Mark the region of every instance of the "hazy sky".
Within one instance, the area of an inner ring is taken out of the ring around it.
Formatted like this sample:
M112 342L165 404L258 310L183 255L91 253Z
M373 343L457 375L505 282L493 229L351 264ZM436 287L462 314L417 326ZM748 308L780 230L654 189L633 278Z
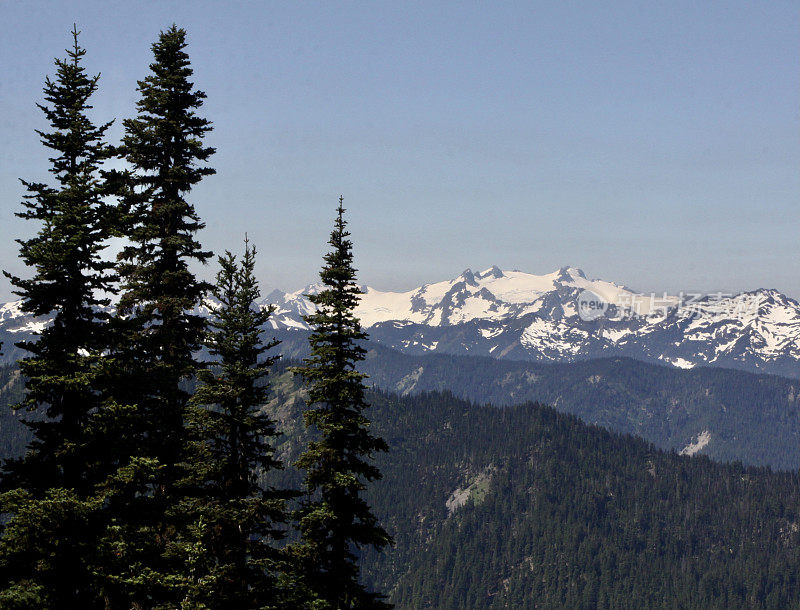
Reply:
M238 249L245 231L261 250L259 275L267 286L293 290L316 279L338 196L345 195L361 281L381 289L404 289L494 265L545 274L567 264L642 291L736 290L773 287L800 298L800 6L796 1L696 2L358 2L0 2L0 267L23 274L13 239L35 230L31 224L14 218L23 190L17 179L46 180L48 158L33 129L46 127L37 107L45 74L54 74L52 59L63 54L73 22L81 29L88 70L102 73L94 110L97 121L133 115L137 80L147 75L153 40L173 22L187 29L196 85L209 95L202 113L216 125L208 143L219 148L211 163L219 173L205 180L191 197L208 226L200 237L210 250ZM10 297L10 284L0 280L0 301Z

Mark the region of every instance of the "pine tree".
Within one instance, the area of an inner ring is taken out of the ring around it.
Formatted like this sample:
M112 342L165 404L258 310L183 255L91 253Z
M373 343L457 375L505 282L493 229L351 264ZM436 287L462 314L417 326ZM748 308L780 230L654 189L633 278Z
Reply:
M107 490L113 518L105 544L110 559L106 572L120 598L146 607L175 606L183 599L192 580L192 562L196 560L188 531L195 525L192 496L199 479L186 424L192 410L186 385L198 368L194 353L199 349L204 331L204 319L195 312L209 286L198 280L189 265L206 262L212 254L204 251L194 235L204 227L193 205L185 198L195 185L215 171L204 164L215 150L202 144L203 137L212 129L210 122L197 114L206 94L193 88L185 31L173 25L152 46L154 57L150 74L138 83L137 117L124 121L125 133L121 150L131 169L123 181L123 207L125 233L131 244L118 256L123 291L119 303L120 318L116 321L121 330L114 356L115 400L121 405L135 405L135 412L126 412L126 429L121 435L118 476L109 482Z
M120 253L120 272L124 289L119 306L121 313L131 316L136 359L146 371L152 397L158 404L149 415L158 437L152 439L167 466L174 464L181 451L183 409L188 397L177 384L193 374L196 363L193 354L200 345L204 330L204 318L191 311L200 305L209 285L197 279L189 266L193 261L205 263L212 254L203 250L194 235L204 227L192 204L184 198L203 177L216 172L203 164L215 151L202 145L202 139L212 128L209 121L196 115L205 97L205 93L193 89L189 59L185 51L185 31L172 25L152 47L155 60L150 66L152 73L139 83L138 117L123 121L126 130L122 150L132 169L125 198L127 217L126 233L132 244Z
M270 388L264 381L270 367L279 357L263 355L278 345L278 340L263 342L262 335L274 307L260 308L257 303L260 293L254 273L256 251L246 239L241 263L230 251L218 259L221 268L213 292L219 303L210 320L211 331L206 342L210 354L217 357L214 369L201 369L198 375L202 385L193 396L193 403L206 407L194 415L198 440L206 445L207 485L203 515L204 526L200 541L205 552L205 573L193 598L214 608L250 608L277 607L284 595L279 584L284 558L273 542L284 537L288 493L266 486L262 481L270 471L282 467L271 441L277 436L274 420L263 410Z
M22 181L27 191L19 217L41 223L36 236L20 241L20 257L34 272L28 280L7 274L22 300L22 311L38 316L52 317L52 321L40 334L38 341L17 344L31 354L19 362L26 383L24 398L18 407L40 415L28 424L34 436L25 457L3 464L1 506L10 516L0 542L0 606L7 607L90 608L99 604L99 586L92 572L98 536L96 513L102 503L94 493L96 484L107 476L105 465L96 458L97 444L108 440L96 437L92 422L102 408L98 390L98 371L108 345L108 315L103 311L114 288L113 265L102 258L102 252L112 234L113 210L105 201L106 185L99 166L113 154L103 138L111 123L95 125L89 117L90 99L97 89L99 76L89 76L81 63L86 51L78 43L79 32L73 27L73 44L65 59L57 59L55 80L46 79L44 90L45 104L39 104L50 126L50 131L37 131L43 145L53 152L50 169L56 185Z
M366 351L360 344L367 336L354 314L361 292L355 281L352 247L344 218L343 201L340 197L334 228L329 241L332 250L323 258L325 263L320 273L323 290L308 297L318 310L304 319L313 330L310 337L311 355L296 372L303 376L308 390L308 408L304 413L306 427L315 428L319 435L297 461L297 467L305 471L304 481L307 497L297 514L301 539L295 550L301 564L307 586L331 608L380 608L389 607L378 594L368 592L360 582L356 550L369 546L381 549L393 541L380 525L362 495L368 482L380 479L381 475L370 459L375 452L389 451L384 440L370 433L366 411L364 375L356 370L357 363L364 359Z

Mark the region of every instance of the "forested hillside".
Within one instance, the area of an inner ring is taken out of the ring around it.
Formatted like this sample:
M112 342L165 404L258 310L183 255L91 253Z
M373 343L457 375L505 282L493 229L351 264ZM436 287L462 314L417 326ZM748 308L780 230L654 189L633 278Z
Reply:
M372 489L368 499L397 542L393 549L383 554L367 553L362 568L372 586L388 592L398 608L618 607L787 607L800 603L800 480L796 474L715 463L704 457L687 457L661 451L645 441L586 425L575 417L532 403L503 409L476 405L443 393L426 393L402 397L378 392L370 396L376 431L390 442L390 453L377 459L385 478ZM304 442L295 418L304 404L287 372L276 379L273 406L286 433L278 450L287 461ZM294 476L290 468L281 475L291 480Z
M738 137L707 101L730 86L695 91L699 74L723 67L699 62L686 81L683 59L730 56L680 39L687 30L720 22L719 15L694 11L686 22L644 11L625 32L626 10L581 11L582 28L568 11L440 11L306 10L226 6L225 14L179 3L109 18L79 1L59 10L9 12L11 118L0 123L7 161L0 311L0 610L388 610L800 608L800 307L785 251L797 242L785 222L787 181L772 180L788 167L785 145L753 160L732 151L770 148L750 142L763 121L739 110L764 104L727 95L725 107L743 129ZM781 44L763 15L723 15L728 35L748 51L765 46L736 19ZM564 265L564 257L587 260L636 284L671 286L676 294L647 294ZM741 224L770 200L777 224L765 233ZM639 69L652 50L666 57L679 40L681 65ZM651 253L626 269L601 255L622 250ZM740 70L727 75L774 100L781 97ZM700 164L680 135L707 134ZM713 112L707 121L678 99L687 93ZM685 226L690 208L703 218L700 240ZM320 263L316 244L325 218L332 221ZM466 258L483 270L443 275ZM686 292L708 281L737 292ZM496 258L537 272L488 266ZM784 67L762 52L753 65ZM748 184L728 181L732 162L739 171ZM672 123L641 131L666 112ZM323 193L339 202L324 214ZM750 238L770 234L770 249ZM727 257L731 242L747 257ZM704 36L718 46L723 30ZM191 38L178 21L194 23Z
M505 406L534 400L552 405L559 411L574 414L586 422L642 437L660 448L679 451L694 444L698 452L720 461L740 461L746 464L792 470L800 467L800 384L795 380L726 369L700 368L687 371L618 358L559 364L541 364L439 354L412 357L375 344L368 344L369 353L361 368L369 375L369 382L381 389L405 395L428 391L447 391L474 402ZM0 446L4 455L19 454L27 435L17 424L17 418L4 408L0 414ZM20 391L8 382L16 378L11 367L2 367L5 391L0 388L0 405L8 404ZM291 343L280 347L296 354ZM293 363L287 359L281 369Z
M387 391L408 394L434 390L447 391L476 403L503 406L537 401L554 406L559 411L577 415L586 422L642 437L663 449L693 449L720 461L736 461L782 469L800 468L800 383L795 379L720 368L703 367L687 370L651 364L628 358L609 358L567 363L541 363L501 360L485 357L440 354L408 355L370 341L368 358L362 365L372 384ZM302 357L306 350L302 333L281 334L283 354L292 358Z
M373 392L369 397L375 432L387 439L391 451L376 460L385 477L369 491L369 501L396 543L385 554L367 553L361 566L370 587L389 592L398 608L579 607L788 607L800 602L800 481L796 474L715 463L702 456L686 457L661 451L644 441L583 424L578 418L535 404L501 408L480 406L445 393L425 393L402 396ZM273 376L274 399L267 408L284 433L277 444L278 456L290 463L307 441L300 416L305 402L284 362ZM6 393L19 385L9 382L17 373L8 367L1 372ZM289 468L280 475L282 482L299 481L299 475ZM3 443L19 443L19 435Z
M530 401L537 401L554 406L558 411L575 414L588 423L598 424L609 429L640 436L662 448L680 450L695 444L700 452L720 461L735 461L784 469L797 469L800 465L800 383L792 379L719 368L676 369L625 358L617 358L558 364L501 361L489 358L440 355L409 356L373 344L364 368L377 387L403 394L434 390L448 391L474 402L505 406Z

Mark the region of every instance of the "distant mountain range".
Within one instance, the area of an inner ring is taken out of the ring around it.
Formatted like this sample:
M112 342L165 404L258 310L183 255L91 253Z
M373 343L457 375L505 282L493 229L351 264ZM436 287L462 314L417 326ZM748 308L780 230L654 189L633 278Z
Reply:
M501 359L546 362L569 362L601 357L623 356L680 367L717 366L800 378L800 303L773 289L761 289L738 294L676 295L638 293L616 283L588 278L581 270L567 266L544 276L492 267L477 274L468 269L455 279L425 285L406 292L386 292L363 286L364 295L356 312L373 340L409 354L440 353L489 356ZM314 310L306 295L319 289L314 284L295 292L272 291L263 301L277 306L270 324L278 334L307 329L302 316ZM41 329L47 320L35 320L20 311L18 301L0 305L0 340L11 342ZM4 349L6 360L17 357L13 349ZM211 301L201 314L215 307Z

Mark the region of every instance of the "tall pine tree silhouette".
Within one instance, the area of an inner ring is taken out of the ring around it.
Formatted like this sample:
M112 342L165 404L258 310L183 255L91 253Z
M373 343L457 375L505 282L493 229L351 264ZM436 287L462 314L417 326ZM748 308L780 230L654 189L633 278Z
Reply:
M305 471L305 487L308 497L297 512L301 541L295 548L307 586L331 608L375 608L390 607L381 600L382 596L368 591L360 582L356 551L368 545L380 549L391 543L391 537L380 525L363 496L366 484L382 476L371 460L374 453L389 450L384 440L370 433L366 411L364 375L356 370L357 363L364 359L366 351L360 344L367 336L354 314L361 292L355 281L352 247L344 218L343 198L340 198L334 227L329 242L331 249L325 256L320 276L322 288L317 294L307 295L318 310L304 318L313 330L310 337L311 355L296 371L304 378L308 392L308 408L304 413L305 424L318 434L298 460L296 466Z
M206 466L202 531L197 532L204 553L203 576L191 599L213 608L246 608L279 607L286 594L280 584L285 559L274 543L284 537L289 493L265 485L262 479L283 464L275 457L274 440L278 435L272 417L264 410L270 390L265 378L278 356L265 356L267 352L278 345L278 340L263 341L265 327L274 309L259 307L260 290L254 274L256 251L245 239L245 249L240 261L230 252L219 258L220 270L212 292L219 302L210 319L210 331L206 344L211 355L217 357L214 367L199 370L199 378L202 384L191 400L204 408L194 413L194 430L207 452L201 455Z
M122 287L117 324L121 330L115 355L116 379L115 399L121 404L135 405L135 412L128 417L121 448L130 455L120 457L120 475L108 484L114 518L106 544L109 551L108 575L121 599L145 607L179 605L192 581L193 549L187 533L194 521L191 498L198 477L187 431L187 419L192 409L185 384L194 374L198 365L193 354L201 346L205 320L195 311L209 286L198 280L189 265L204 262L212 255L202 249L195 235L204 227L194 207L186 198L195 185L215 171L204 164L215 151L201 142L212 128L210 122L197 114L206 95L194 88L184 29L173 26L162 33L152 47L154 58L149 75L138 83L137 117L124 121L125 133L121 150L130 167L124 183L123 206L125 233L131 244L118 256Z
M107 466L98 456L97 442L106 442L92 425L102 408L98 384L98 369L108 348L108 316L103 310L114 287L113 265L101 258L112 232L113 210L104 200L106 185L99 166L113 154L103 139L111 123L95 125L89 117L90 99L97 89L99 76L89 76L81 63L86 52L78 43L79 32L73 27L73 43L65 59L57 59L55 80L46 79L44 90L45 104L39 104L50 126L50 131L37 131L43 145L52 151L51 169L56 185L22 181L28 191L19 217L41 224L36 236L20 241L20 257L34 273L28 280L7 274L21 299L23 312L52 318L52 323L42 330L38 341L17 344L31 354L19 362L26 381L24 401L18 406L41 416L28 424L34 435L25 457L5 462L2 475L2 511L10 515L0 542L0 606L5 607L91 608L99 605L99 584L93 572L99 530L96 514L102 503L94 494L95 486L108 475Z

